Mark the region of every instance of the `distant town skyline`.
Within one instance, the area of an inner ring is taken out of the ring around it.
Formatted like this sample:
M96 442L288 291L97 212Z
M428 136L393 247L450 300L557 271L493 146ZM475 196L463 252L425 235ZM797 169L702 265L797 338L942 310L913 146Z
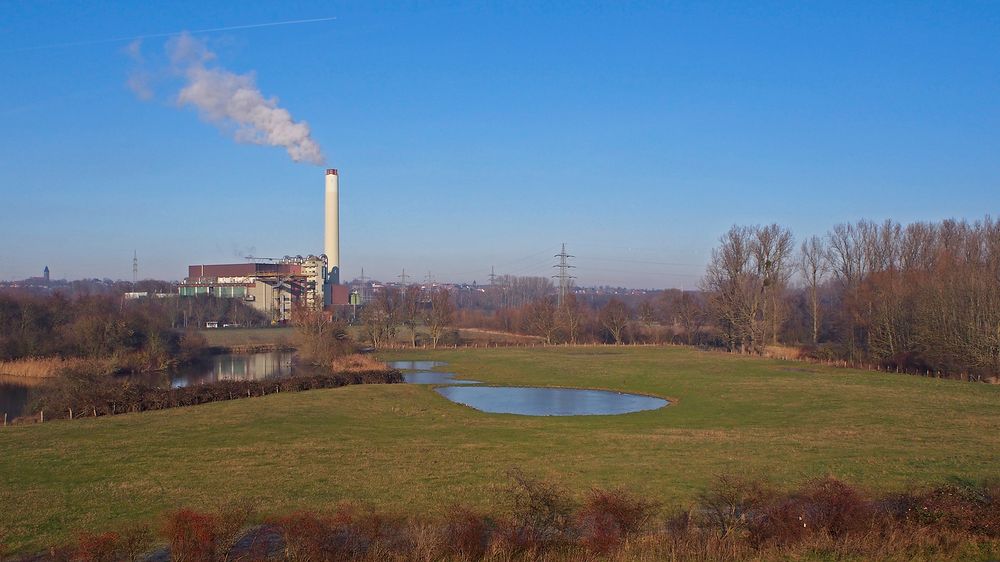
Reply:
M0 4L0 67L8 79L0 93L0 197L0 280L40 277L48 265L53 279L104 278L132 280L133 251L138 253L140 278L181 279L189 264L243 262L245 257L320 254L323 246L323 170L328 166L340 169L343 280L365 275L392 282L402 271L450 282L486 283L492 266L497 274L552 276L561 244L566 242L578 284L643 288L696 287L717 238L733 224L782 223L800 240L847 221L978 219L996 211L1000 186L1000 5L847 2L830 5L712 3L647 6L595 3L513 7L444 3L392 8L348 3L206 5L202 3L85 5L57 2ZM253 105L269 112L263 122L205 93L203 87L260 92Z

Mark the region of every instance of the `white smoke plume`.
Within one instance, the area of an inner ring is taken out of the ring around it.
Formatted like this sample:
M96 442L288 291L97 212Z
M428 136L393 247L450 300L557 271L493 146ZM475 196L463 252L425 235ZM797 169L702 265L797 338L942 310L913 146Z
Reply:
M325 159L319 146L312 138L308 124L303 121L295 122L288 110L278 106L278 98L266 98L257 87L253 73L237 74L212 64L216 56L202 42L187 34L183 34L167 42L167 51L175 71L187 81L176 96L177 103L183 106L193 106L203 119L216 125L224 131L232 131L235 141L284 147L294 161L322 165Z

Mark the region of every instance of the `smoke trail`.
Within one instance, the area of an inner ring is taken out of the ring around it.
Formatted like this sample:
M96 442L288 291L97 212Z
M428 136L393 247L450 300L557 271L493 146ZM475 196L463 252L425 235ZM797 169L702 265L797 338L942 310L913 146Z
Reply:
M202 42L186 33L168 42L167 50L175 70L185 77L186 83L178 94L176 100L181 106L194 106L202 118L225 131L232 131L236 141L257 144L284 147L294 161L322 165L325 159L319 146L312 138L308 124L303 121L296 122L287 110L278 106L277 98L266 98L257 87L253 73L237 74L220 67L209 65L216 57Z

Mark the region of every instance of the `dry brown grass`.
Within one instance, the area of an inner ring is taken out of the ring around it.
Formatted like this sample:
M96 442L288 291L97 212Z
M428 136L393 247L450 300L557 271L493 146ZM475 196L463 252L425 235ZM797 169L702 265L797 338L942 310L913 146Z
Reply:
M57 376L61 371L80 366L86 361L81 359L41 358L25 358L12 361L0 361L0 375L6 375L14 377L39 378L45 378Z
M772 345L770 346L765 346L764 356L768 358L787 360L798 360L802 358L802 350L796 347Z
M336 358L331 361L330 367L332 372L337 373L352 373L378 371L384 371L390 369L387 365L370 355L360 354L352 354Z

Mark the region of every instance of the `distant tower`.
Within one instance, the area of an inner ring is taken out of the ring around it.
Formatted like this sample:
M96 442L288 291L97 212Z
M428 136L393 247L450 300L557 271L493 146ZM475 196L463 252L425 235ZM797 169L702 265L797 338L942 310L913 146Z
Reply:
M132 271L133 273L133 291L137 282L138 274L138 265L137 252L134 250Z
M568 258L575 257L566 253L566 246L563 242L560 254L555 255L554 257L560 258L559 264L552 266L559 269L559 273L552 276L558 279L559 283L558 304L561 307L566 297L566 295L571 285L571 280L575 278L568 274L568 270L576 267L568 264Z
M48 267L49 266L45 266L43 272L43 276L45 283L49 283L50 279L50 271Z

